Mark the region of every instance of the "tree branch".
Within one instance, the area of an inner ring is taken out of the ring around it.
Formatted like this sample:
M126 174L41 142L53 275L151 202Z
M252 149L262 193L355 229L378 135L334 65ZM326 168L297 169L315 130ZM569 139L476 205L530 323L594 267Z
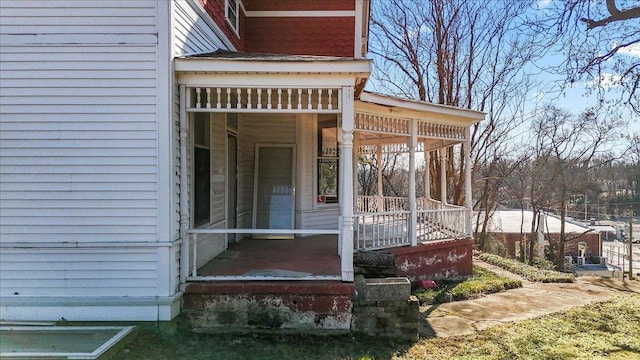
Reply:
M616 7L615 0L607 0L606 3L610 16L606 18L598 20L587 18L580 18L581 21L587 24L587 29L592 29L598 27L605 26L612 22L617 21L626 20L634 18L640 18L640 7L633 7L629 9L625 10L620 10Z

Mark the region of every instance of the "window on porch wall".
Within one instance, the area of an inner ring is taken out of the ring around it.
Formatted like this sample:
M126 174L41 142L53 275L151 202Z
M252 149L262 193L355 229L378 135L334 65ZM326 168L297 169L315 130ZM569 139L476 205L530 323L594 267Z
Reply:
M320 118L317 123L317 141L318 145L317 154L317 203L338 203L339 156L337 133L338 133L337 124L337 119L334 115L329 118Z
M193 220L194 226L199 226L210 222L210 194L211 190L210 175L211 168L210 164L211 152L210 129L210 119L208 113L196 113L193 118L194 138L193 152L194 182L194 203Z

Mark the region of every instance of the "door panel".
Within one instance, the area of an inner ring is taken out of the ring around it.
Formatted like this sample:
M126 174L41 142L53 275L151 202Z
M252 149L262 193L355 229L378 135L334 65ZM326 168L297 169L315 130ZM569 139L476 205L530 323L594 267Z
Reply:
M256 146L256 167L254 185L254 213L253 224L255 229L293 229L294 223L294 198L295 194L294 183L295 150L294 145L260 145Z

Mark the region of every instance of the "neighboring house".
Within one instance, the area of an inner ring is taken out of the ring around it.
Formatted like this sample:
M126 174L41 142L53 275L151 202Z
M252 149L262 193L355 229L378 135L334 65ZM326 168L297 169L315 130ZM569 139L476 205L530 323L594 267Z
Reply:
M592 218L589 222L588 227L593 230L602 234L602 240L607 241L611 241L616 240L616 236L617 232L616 228L613 226L611 222L607 221L599 221Z
M515 210L498 210L493 213L489 221L487 231L490 235L490 239L500 244L506 255L513 257L520 256L519 242L523 236L527 239L531 239L531 225L534 214L531 210ZM565 245L565 255L577 256L581 253L580 249L584 249L583 256L602 256L602 233L578 223L565 221L565 234L569 240ZM538 229L543 236L543 246L549 251L548 246L557 249L561 231L561 222L559 218L553 215L545 214L540 216L542 227ZM536 244L536 249L539 249L537 233L533 240Z
M286 1L268 2L256 0L16 1L0 1L0 182L0 319L11 320L170 320L181 311L181 299L192 283L202 284L210 281L285 280L353 285L353 250L388 249L396 254L399 272L413 278L471 272L471 246L470 127L484 117L479 112L374 94L363 90L372 66L366 58L369 8L368 0ZM446 203L446 185L440 201L415 196L416 152L440 150L462 143L467 157L466 204L452 205ZM408 198L366 197L355 194L354 175L358 152L405 151L411 155ZM233 256L258 249L258 255L248 261ZM296 238L275 243L260 239L275 237ZM314 261L326 265L322 272L312 267ZM354 296L353 288L347 287L348 302Z

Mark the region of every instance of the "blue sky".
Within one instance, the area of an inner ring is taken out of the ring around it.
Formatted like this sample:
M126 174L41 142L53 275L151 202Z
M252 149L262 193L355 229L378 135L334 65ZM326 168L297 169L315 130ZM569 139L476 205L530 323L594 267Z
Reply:
M524 119L529 119L536 109L550 103L555 105L575 114L579 114L588 108L597 104L596 94L589 92L588 85L594 85L583 82L576 82L570 87L563 88L564 76L559 74L554 74L551 70L547 71L541 69L557 67L563 63L566 58L562 53L564 49L558 47L531 65L522 69L537 86L530 89L524 104L520 103L524 109L525 113ZM523 15L543 19L546 11L550 10L549 5L561 6L565 4L559 0L540 0L530 9L531 13ZM640 117L629 110L625 110L617 107L622 112L624 119L629 121L629 128L619 130L623 132L640 132ZM608 93L617 98L621 96L615 83L616 74L609 74L605 73L601 83ZM635 46L616 56L623 56L640 61L640 43ZM368 84L367 88L380 91L375 74ZM618 0L618 4L629 6L633 5L640 0ZM606 44L602 51L607 51L616 44ZM603 6L599 10L606 11L603 0L602 1L594 4ZM524 123L520 134L529 132ZM591 14L596 17L602 14ZM583 31L581 26L578 31Z
M589 92L587 88L594 85L583 82L579 82L570 87L562 90L558 85L564 80L562 76L555 75L548 72L542 72L535 77L546 84L532 91L528 99L532 105L537 103L551 102L569 111L577 114L584 110L590 106L597 103L596 95ZM605 72L600 80L600 84L612 98L618 98L620 94L616 81L620 76L617 74ZM621 114L624 119L629 120L628 132L640 132L640 116L630 111L622 109ZM633 61L640 63L640 42L621 50L616 56L619 57L627 57ZM544 57L537 63L541 67L547 67L560 64L564 59L562 55L556 54L549 54ZM550 6L554 0L539 0L536 5L539 11L543 11ZM618 6L622 8L624 7L637 6L634 2L639 0L634 0L630 1L617 1ZM617 44L608 44L611 48ZM612 57L611 62L616 60ZM604 7L604 0L601 5ZM640 27L640 20L638 24Z

